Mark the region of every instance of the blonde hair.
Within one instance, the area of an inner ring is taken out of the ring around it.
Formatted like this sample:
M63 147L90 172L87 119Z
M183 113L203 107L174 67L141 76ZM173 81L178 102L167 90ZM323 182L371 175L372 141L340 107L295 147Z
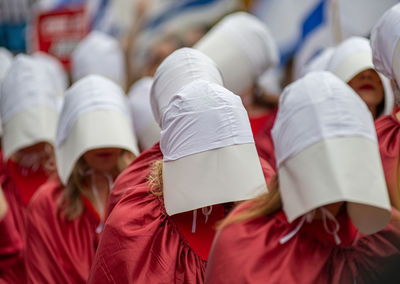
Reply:
M69 178L58 207L61 215L65 217L68 220L72 220L78 217L82 214L84 208L83 203L81 196L88 188L84 186L84 182L86 178L85 174L90 168L82 156L75 165ZM127 151L123 150L118 158L116 166L113 172L116 176L120 174L129 164L135 157L134 155Z
M274 176L271 181L269 185L269 192L266 193L254 199L240 203L245 206L248 205L245 209L236 214L232 214L223 220L218 227L222 228L230 224L231 224L255 218L272 214L278 211L282 208L281 198L280 195L278 177Z
M163 177L162 179L163 171L163 161L161 160L157 160L152 164L150 173L148 177L148 181L150 185L151 190L151 193L158 197L162 197L163 195Z

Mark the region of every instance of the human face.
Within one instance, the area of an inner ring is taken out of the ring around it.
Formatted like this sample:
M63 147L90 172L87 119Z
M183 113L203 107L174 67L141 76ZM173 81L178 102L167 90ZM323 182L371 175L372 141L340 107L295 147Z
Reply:
M102 172L109 172L116 167L118 159L122 150L118 148L102 148L100 149L96 149L88 151L83 155L85 161L91 169Z
M380 80L379 76L376 71L372 69L368 69L359 73L348 82L348 85L353 88L353 89L361 98L367 105L374 117L378 116L377 115L377 106L384 101L384 91L381 79Z

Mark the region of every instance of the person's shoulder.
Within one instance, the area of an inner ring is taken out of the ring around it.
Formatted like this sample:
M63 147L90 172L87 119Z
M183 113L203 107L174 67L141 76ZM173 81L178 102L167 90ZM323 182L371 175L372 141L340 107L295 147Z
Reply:
M28 211L30 212L38 210L52 210L53 208L58 206L58 203L64 190L64 188L60 181L57 177L51 177L48 181L38 188L38 189L32 197L28 205Z
M159 219L162 214L162 197L154 194L151 189L149 182L145 182L134 187L127 191L115 206L109 216L107 222L107 226L111 227L117 230L124 228L130 227L131 229L138 228L157 219Z
M377 131L377 132L381 132L387 129L388 128L393 128L400 129L400 111L398 111L398 112L394 114L386 115L382 116L375 120L375 127Z

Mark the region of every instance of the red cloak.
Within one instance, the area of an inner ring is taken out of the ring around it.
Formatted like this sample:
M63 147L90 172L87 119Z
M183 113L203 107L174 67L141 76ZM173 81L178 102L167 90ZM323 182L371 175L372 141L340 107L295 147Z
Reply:
M113 209L106 223L89 278L88 283L197 283L203 283L206 262L215 230L215 225L223 216L221 212L222 205L213 205L216 214L211 214L207 224L202 223L202 219L198 217L196 235L205 237L199 238L190 235L190 228L192 224L192 212L185 212L171 217L166 214L162 197L158 197L151 193L147 178L149 165L142 165L142 172L136 172L144 182L139 185L131 185L132 180L137 183L138 178L126 174L120 177L118 183L125 184L126 190L123 197ZM275 173L273 169L266 162L261 159L263 169L265 177L269 181Z
M268 162L272 167L272 168L276 170L276 164L274 148L271 132L272 128L273 127L278 110L278 108L275 108L267 113L267 114L257 118L249 118L257 150L259 156Z
M398 173L400 150L400 123L394 114L381 117L375 121L375 125L377 133L380 153L384 172L391 202L393 210L392 222L400 223L400 191L398 188L399 181L398 180Z
M365 236L356 231L344 210L336 218L340 225L339 236L342 244L337 245L332 236L325 231L322 221L314 220L310 224L304 223L300 230L286 243L280 245L280 239L294 230L299 221L288 224L283 210L271 215L228 225L218 232L213 244L208 263L205 283L330 283L400 283L400 274L394 272L400 260L400 230L389 224L385 229L373 235Z
M78 217L70 221L61 216L58 205L64 189L57 178L48 182L40 188L32 199L28 208L26 224L26 253L25 258L28 282L33 283L86 283L94 257L98 242L99 236L96 230L100 223L99 215L90 207L88 202L84 202L84 209L82 214Z
M28 172L22 175L22 171L16 164L9 160L7 163L2 163L0 171L0 181L8 206L10 215L3 226L3 230L7 230L8 240L14 242L7 244L12 246L11 250L19 249L19 252L13 253L8 255L8 260L0 266L0 283L26 283L26 274L25 272L23 248L20 244L25 242L25 224L26 206L32 195L38 188L43 183L48 179L48 175L44 171L40 169L34 172ZM5 247L0 248L5 250Z

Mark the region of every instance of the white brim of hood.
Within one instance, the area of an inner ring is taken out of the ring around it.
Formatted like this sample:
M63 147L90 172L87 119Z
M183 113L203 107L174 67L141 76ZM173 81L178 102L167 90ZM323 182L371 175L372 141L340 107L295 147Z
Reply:
M86 113L79 117L72 127L66 140L58 147L56 147L56 159L59 176L63 184L66 185L76 163L83 154L89 150L105 148L118 148L126 150L136 155L139 153L135 137L132 132L132 127L129 120L120 112L113 110L97 110Z
M225 147L207 151L187 156L173 161L163 162L163 192L166 211L168 215L172 215L197 209L217 204L251 199L267 191L267 187L255 146L253 143Z
M22 149L42 142L46 142L53 145L55 141L57 123L58 119L58 115L57 111L45 106L32 106L16 113L3 124L2 148L4 160L7 160L13 154Z
M360 137L339 137L321 141L309 147L283 163L279 169L279 179L283 208L289 222L321 206L343 201L347 202L347 211L355 226L364 234L372 234L384 228L391 219L391 208L377 144L368 139Z

